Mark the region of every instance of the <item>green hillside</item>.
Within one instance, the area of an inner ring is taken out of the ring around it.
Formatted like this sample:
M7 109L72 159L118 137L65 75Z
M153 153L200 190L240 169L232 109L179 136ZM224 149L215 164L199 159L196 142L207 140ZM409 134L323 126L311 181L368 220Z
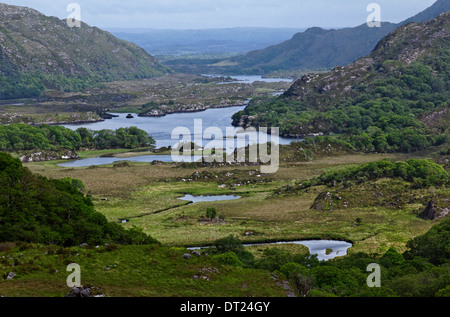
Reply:
M252 104L243 111L234 116L234 124L242 126L279 126L283 135L300 137L315 134L338 134L357 150L384 152L398 151L411 152L432 145L444 144L448 139L450 68L450 11L428 22L409 24L394 31L380 42L371 54L344 67L338 67L329 72L318 74L309 74L294 83L284 95L278 98L264 101L254 100Z
M225 67L215 67L223 73L252 74L265 74L275 71L305 71L329 69L350 63L357 59L370 53L378 42L393 30L410 22L423 22L429 20L450 9L450 0L439 0L428 9L398 24L383 22L380 27L371 28L366 24L351 28L325 30L317 27L311 28L304 32L295 34L289 41L260 50L252 51L244 55L232 58L216 65L228 65Z
M116 38L109 33L83 23L80 28L75 27L70 28L65 21L54 17L48 17L32 9L4 4L0 4L0 99L31 97L39 96L44 89L58 89L68 91L77 91L91 86L95 83L118 80L127 80L157 76L167 73L168 69L160 64L156 59L134 44Z

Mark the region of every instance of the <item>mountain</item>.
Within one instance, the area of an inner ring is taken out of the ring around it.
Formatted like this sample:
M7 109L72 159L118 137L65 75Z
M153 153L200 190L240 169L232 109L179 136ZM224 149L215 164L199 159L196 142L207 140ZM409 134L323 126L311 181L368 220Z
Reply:
M400 25L405 25L412 22L425 22L434 18L440 15L440 14L450 10L450 1L448 0L438 0L430 7L421 12L414 16L400 23Z
M344 136L340 138L357 149L380 152L389 151L402 151L407 152L420 149L430 145L442 144L449 140L450 100L450 10L429 21L421 23L410 23L398 28L382 39L371 53L345 66L339 66L328 72L308 74L297 80L285 94L275 100L261 101L254 100L246 109L233 117L233 124L241 126L279 126L283 135L300 137L315 134L339 134Z
M263 49L250 52L244 55L229 59L229 63L235 71L251 74L265 74L274 71L301 70L315 70L328 69L338 65L343 65L359 57L364 55L372 50L377 41L396 27L396 25L391 23L382 23L381 28L370 28L365 24L355 28L348 28L336 30L327 30L317 27L311 28L302 33L295 34L291 39L280 44Z
M381 40L370 54L346 66L339 66L329 72L317 75L309 74L296 81L284 95L284 97L297 100L308 101L310 105L320 108L324 105L328 107L336 104L344 97L357 97L361 90L353 89L362 84L369 85L376 80L383 80L399 71L404 66L408 66L416 62L444 69L433 69L436 77L440 72L446 76L449 69L438 64L446 62L447 55L450 48L450 11L436 18L424 23L412 23L395 30Z
M310 28L304 32L295 34L291 39L280 44L260 50L252 51L244 55L231 58L216 65L227 65L221 68L222 73L266 74L275 71L282 71L295 70L306 71L330 69L339 65L345 65L357 59L370 53L378 42L396 28L411 22L423 22L429 20L450 9L450 0L438 0L429 8L415 16L398 24L388 23L382 23L381 27L375 27L371 28L365 24L352 28L326 30L318 27Z
M53 17L46 16L33 9L3 4L0 3L0 80L0 99L8 97L8 93L5 89L6 84L10 87L15 85L30 86L38 90L42 90L43 86L47 88L58 88L63 85L67 89L80 87L80 82L95 82L152 77L164 74L169 70L160 64L157 60L135 44L118 39L109 33L83 23L80 28L68 26L66 21ZM14 95L14 91L9 93Z
M111 33L119 38L132 42L143 48L149 53L155 56L160 55L213 54L243 54L253 50L265 48L291 38L295 34L305 29L277 28L244 28L201 29L193 30L147 29L108 29Z

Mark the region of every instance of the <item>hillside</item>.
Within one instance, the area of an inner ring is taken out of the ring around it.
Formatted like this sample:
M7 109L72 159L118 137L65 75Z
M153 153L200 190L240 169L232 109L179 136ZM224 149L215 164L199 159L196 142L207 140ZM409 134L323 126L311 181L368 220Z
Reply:
M433 6L418 14L398 24L383 22L380 28L371 28L364 24L357 27L327 30L317 27L311 28L304 32L295 34L291 39L280 44L263 49L250 52L244 55L232 58L218 65L229 65L226 67L220 67L221 73L258 74L265 74L275 71L287 71L291 70L304 71L330 69L340 65L345 65L357 59L370 53L378 42L396 28L411 22L423 22L429 20L450 9L450 0L438 0Z
M143 78L161 75L167 72L167 68L158 63L156 59L136 45L116 38L109 33L83 23L80 28L69 28L66 21L53 17L48 17L35 10L23 7L0 4L0 81L1 85L0 94L0 99L20 97L36 96L46 88L54 88L66 90L78 90L95 82Z
M234 125L279 126L283 134L289 136L303 136L311 134L344 134L343 138L358 149L381 152L386 151L411 151L445 142L448 138L448 117L450 77L450 11L424 23L412 23L397 29L380 41L372 53L344 67L337 67L330 72L306 75L294 83L284 95L277 99L264 102L255 101L244 111L234 116Z

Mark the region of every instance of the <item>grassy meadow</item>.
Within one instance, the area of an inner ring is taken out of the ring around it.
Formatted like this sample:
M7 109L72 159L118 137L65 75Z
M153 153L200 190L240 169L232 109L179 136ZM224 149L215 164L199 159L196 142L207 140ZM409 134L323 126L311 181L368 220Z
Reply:
M60 297L68 294L66 265L76 263L82 267L82 285L93 285L98 293L113 297L283 297L294 295L290 281L282 274L274 274L267 270L226 264L202 250L200 256L193 255L189 260L182 257L186 253L192 253L185 247L206 246L231 235L246 243L257 243L311 239L332 239L345 240L352 243L349 253L383 254L392 246L400 252L405 251L407 241L428 231L438 220L431 221L418 218L418 212L423 210L429 196L449 196L446 188L433 188L409 191L405 194L425 199L410 201L401 195L406 185L400 181L383 179L348 188L335 188L319 185L297 191L282 190L295 187L298 182L316 177L325 172L334 171L384 159L403 161L412 157L404 155L343 153L323 155L309 161L292 160L282 152L280 169L274 174L261 174L258 166L249 164L206 166L198 164L170 163L124 163L93 167L65 168L57 165L63 161L24 163L33 172L53 179L70 178L81 180L85 187L82 192L91 196L96 210L105 215L108 220L130 229L136 226L159 241L161 245L136 245L128 246L110 245L65 247L37 245L24 243L0 243L0 295L11 297ZM304 245L288 244L255 245L244 248L257 259L265 260L267 251L286 251L293 255L304 256L310 252ZM331 210L312 208L323 191L333 191L344 197L346 207L339 205ZM241 197L235 200L193 203L178 199L186 195L233 195ZM105 155L125 158L137 155L136 151L114 150L79 152L81 159ZM403 202L397 205L384 204L380 195L390 202L399 195ZM211 219L206 217L207 208L216 208L217 218ZM430 158L434 153L416 153L417 158ZM11 271L17 275L9 281L6 276Z
M226 166L211 168L165 163L158 164L142 163L131 163L123 167L105 166L77 168L59 168L56 162L26 164L32 171L51 178L71 177L82 180L85 185L85 192L92 195L97 210L105 215L109 221L123 222L124 227L138 226L165 245L178 247L207 245L228 235L235 235L244 242L286 241L308 239L336 239L350 241L355 245L348 252L382 253L392 246L402 251L408 240L429 230L433 223L417 218L417 211L426 206L408 205L401 209L394 209L383 206L356 207L327 211L310 209L315 199L324 190L324 186L316 186L295 195L273 195L276 190L293 182L312 178L324 172L388 158L402 160L402 156L374 154L347 154L320 158L307 162L284 162L276 174L261 175L257 166ZM193 204L179 199L185 195L239 195L241 199L228 201L202 202ZM214 220L206 219L205 212L208 207L217 208L218 218ZM362 223L357 223L356 219L362 219Z

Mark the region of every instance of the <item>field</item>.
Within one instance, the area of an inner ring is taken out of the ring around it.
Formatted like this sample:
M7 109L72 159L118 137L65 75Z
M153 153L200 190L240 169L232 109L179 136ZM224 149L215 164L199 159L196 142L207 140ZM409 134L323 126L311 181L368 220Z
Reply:
M275 190L299 180L307 180L326 171L384 159L404 160L404 156L373 154L346 154L337 156L320 158L309 162L291 162L282 164L277 174L261 175L257 166L225 166L212 168L170 164L130 163L123 167L106 166L79 168L60 168L55 163L30 163L26 165L33 171L51 178L71 177L82 180L85 185L85 192L92 195L97 210L104 214L111 221L122 223L126 227L138 226L165 245L180 247L206 245L231 234L246 242L286 241L317 238L346 240L354 243L349 252L382 253L392 246L403 252L406 242L413 237L425 233L434 223L420 219L416 213L426 205L410 204L399 210L382 206L356 207L327 211L310 209L315 199L326 188L318 186L294 195L274 195ZM202 202L193 204L180 200L185 195L238 195L240 199L228 201ZM211 221L204 216L208 206L218 210L218 219ZM358 218L363 220L362 225L355 222Z
M62 297L70 291L66 284L68 263L78 263L82 269L82 285L95 287L94 292L110 297L275 297L297 296L294 286L284 273L264 268L223 263L206 249L197 254L185 247L210 246L220 239L232 236L245 243L264 243L245 247L257 261L270 261L270 251L279 262L286 251L292 256L305 257L309 252L305 246L290 243L277 245L269 242L314 239L329 239L344 240L352 243L349 253L383 254L392 246L400 252L406 251L407 241L426 232L440 220L423 220L417 214L425 208L428 197L448 197L448 188L430 188L402 192L407 184L399 180L382 179L353 187L339 189L348 206L328 210L312 207L323 192L339 190L321 185L313 186L301 191L292 190L299 181L308 180L328 171L335 171L362 164L387 159L403 161L412 155L362 154L333 151L306 161L292 159L297 151L294 145L281 150L281 166L276 174L261 174L259 166L245 164L208 166L180 163L125 163L95 167L69 168L58 167L58 161L23 164L33 172L56 179L69 177L82 180L85 186L84 192L92 197L96 210L104 214L109 221L116 222L127 228L138 227L159 241L160 245L119 246L115 244L66 247L37 245L20 242L0 244L0 273L4 276L0 283L0 295L11 297ZM242 197L236 200L192 203L178 199L186 195L233 195ZM126 157L139 153L122 150L80 151L81 158L103 155ZM390 202L398 201L397 192L403 194L422 198L418 200L404 200L402 204ZM206 218L206 211L210 206L217 210L217 218ZM430 152L416 154L416 158L432 158L437 149ZM13 279L6 279L10 271L16 274ZM386 197L387 204L374 196ZM187 252L191 255L188 260L184 257ZM380 188L374 193L371 187Z

